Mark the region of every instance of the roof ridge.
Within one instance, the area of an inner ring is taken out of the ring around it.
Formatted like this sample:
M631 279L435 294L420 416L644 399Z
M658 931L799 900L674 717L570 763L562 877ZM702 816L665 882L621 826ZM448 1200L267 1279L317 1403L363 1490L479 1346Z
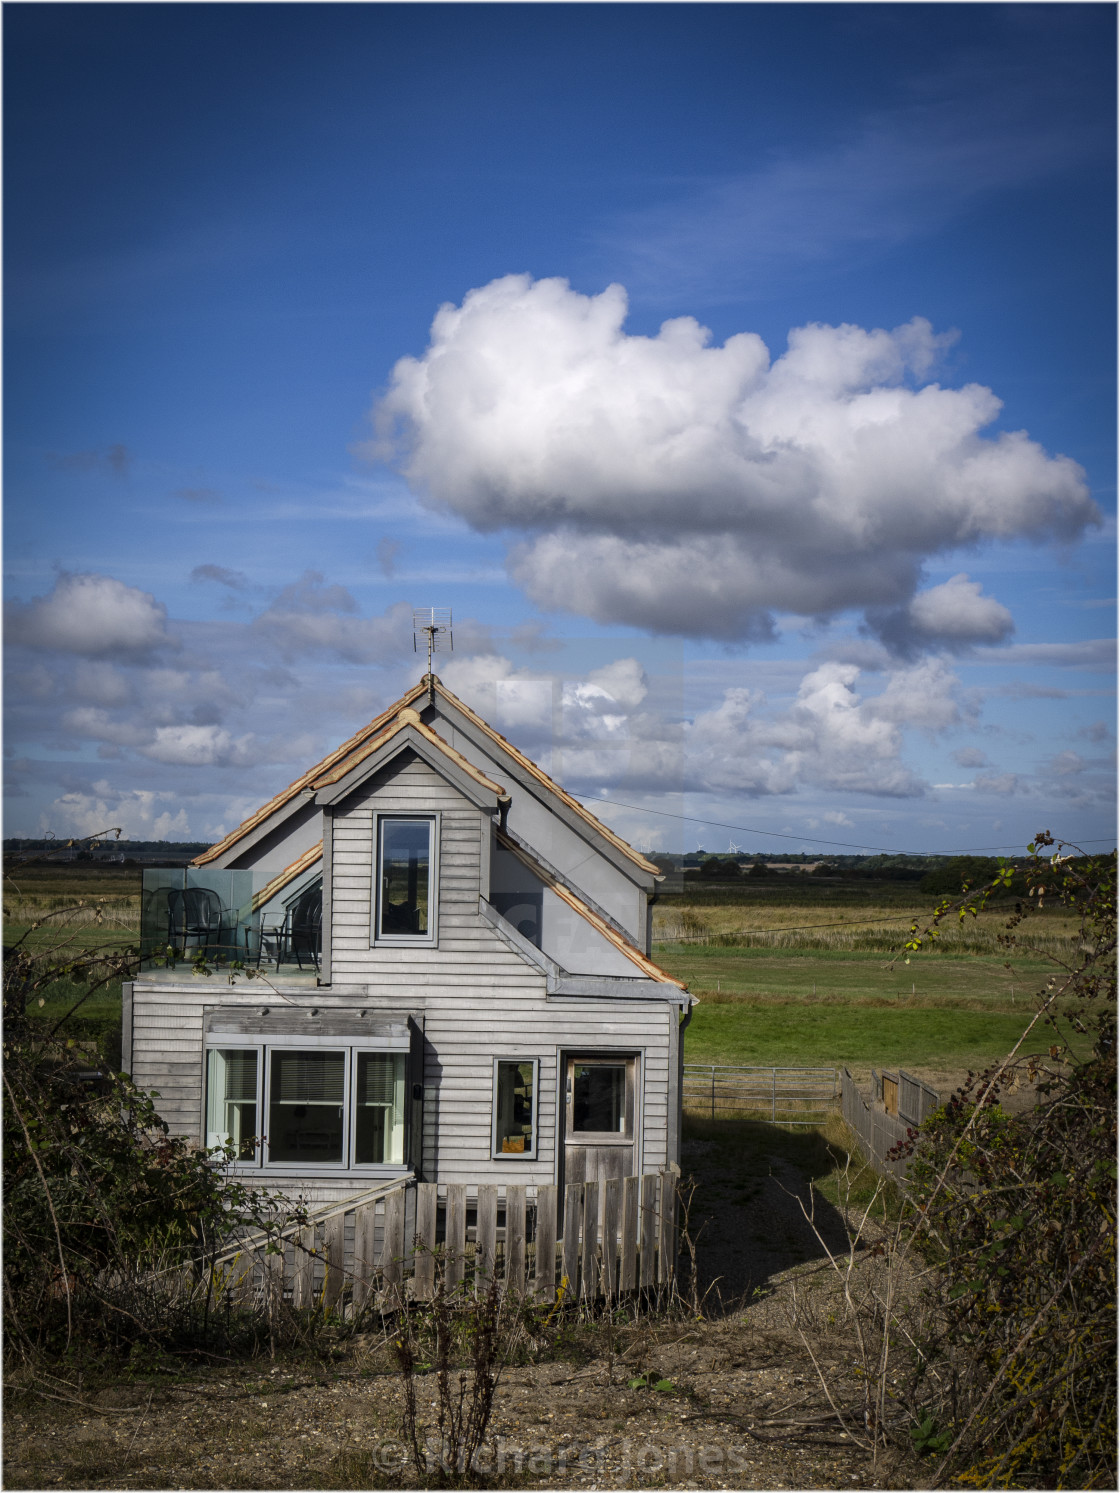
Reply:
M369 738L328 772L315 779L311 785L316 788L339 783L380 747L401 731L410 727L432 744L472 778L494 793L500 802L509 803L509 790L493 780L422 720L418 712L405 706L397 714L396 718L375 736Z

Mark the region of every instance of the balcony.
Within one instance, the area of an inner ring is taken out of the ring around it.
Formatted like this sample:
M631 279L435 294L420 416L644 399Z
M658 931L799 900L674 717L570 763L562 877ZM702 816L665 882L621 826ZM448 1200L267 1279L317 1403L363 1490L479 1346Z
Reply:
M317 863L298 874L206 868L149 869L143 871L141 911L141 967L145 978L161 981L182 981L200 964L219 970L259 970L267 979L314 987L318 982L321 953L322 867Z

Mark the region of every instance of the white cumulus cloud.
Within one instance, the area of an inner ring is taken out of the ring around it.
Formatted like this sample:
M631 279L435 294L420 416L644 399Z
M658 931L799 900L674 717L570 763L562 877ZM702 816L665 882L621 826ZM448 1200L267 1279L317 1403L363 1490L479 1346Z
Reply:
M11 603L7 609L6 624L8 641L37 649L94 658L135 658L169 646L178 646L166 631L167 609L150 594L107 575L92 573L61 573L52 591L27 603Z
M468 293L461 305L440 308L423 358L401 358L374 413L379 435L372 454L397 457L414 490L480 528L523 532L510 557L513 576L540 605L665 632L733 639L767 636L775 609L822 617L850 608L889 611L918 606L911 624L931 640L961 641L955 614L939 602L937 587L915 599L923 563L938 552L989 537L1073 537L1099 518L1078 465L1049 455L1023 432L983 435L1002 407L994 392L975 383L955 390L927 380L947 342L920 318L892 331L812 325L792 330L787 352L773 361L759 336L745 331L713 346L708 331L689 316L665 321L656 337L626 334L627 294L618 284L589 297L559 280L510 275ZM1003 609L975 592L970 601L971 639L1004 636Z

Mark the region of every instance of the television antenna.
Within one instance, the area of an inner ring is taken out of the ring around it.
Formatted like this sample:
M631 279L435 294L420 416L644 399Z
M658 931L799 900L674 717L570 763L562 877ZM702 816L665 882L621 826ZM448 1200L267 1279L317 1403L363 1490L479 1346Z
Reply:
M434 704L433 656L442 649L453 651L452 608L413 608L413 632L414 652L418 651L418 639L421 634L426 635L427 649L427 676L429 688L429 701Z

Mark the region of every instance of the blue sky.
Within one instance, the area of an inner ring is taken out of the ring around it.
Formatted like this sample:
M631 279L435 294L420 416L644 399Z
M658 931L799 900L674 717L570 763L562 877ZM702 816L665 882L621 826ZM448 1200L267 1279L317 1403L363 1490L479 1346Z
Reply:
M1041 827L1088 845L1115 833L1115 9L1107 5L226 6L17 4L5 7L6 834L89 833L113 824L138 837L215 838L401 692L423 668L412 652L411 608L453 606L456 647L438 672L625 834L652 849L1019 849Z

